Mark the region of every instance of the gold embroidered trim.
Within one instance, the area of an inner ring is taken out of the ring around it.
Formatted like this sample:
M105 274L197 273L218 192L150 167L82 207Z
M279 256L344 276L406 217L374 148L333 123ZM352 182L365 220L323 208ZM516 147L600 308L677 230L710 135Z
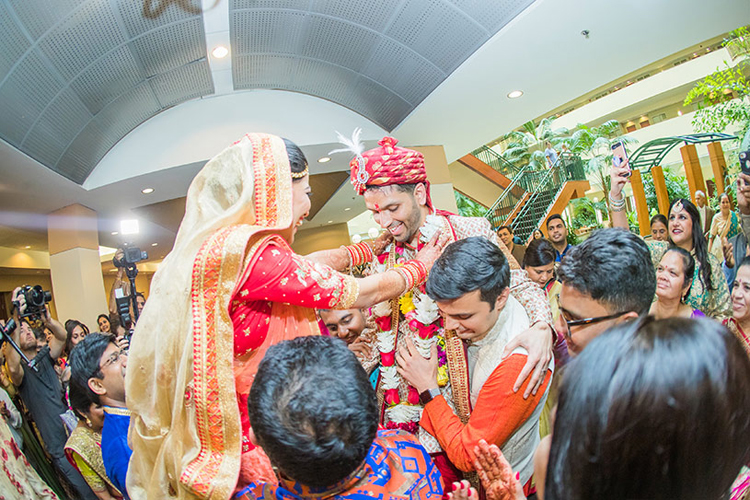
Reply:
M122 408L106 406L102 406L104 412L109 414L125 416L130 416L131 412L126 408Z

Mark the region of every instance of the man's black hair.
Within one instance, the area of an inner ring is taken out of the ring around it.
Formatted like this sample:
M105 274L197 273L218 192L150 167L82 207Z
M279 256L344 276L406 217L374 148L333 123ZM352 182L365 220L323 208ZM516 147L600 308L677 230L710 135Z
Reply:
M598 229L584 242L568 251L558 270L558 278L561 282L602 303L613 313L635 312L641 314L648 312L655 293L656 283L655 272L648 247L643 240L626 230L617 228Z
M565 220L564 222L564 220L560 214L551 214L546 221L546 227L549 228L549 225L551 221L559 219L566 228Z
M498 297L510 284L510 270L508 262L501 250L494 244L482 237L470 237L452 243L446 247L431 269L426 285L427 294L434 300L439 301L453 300L476 290L480 290L480 298L494 307Z
M305 485L316 488L329 487L344 479L362 464L375 438L378 424L378 408L376 396L367 375L354 355L342 340L321 336L310 336L284 341L269 348L259 367L248 398L248 407L250 422L258 443L264 450L273 464L289 477Z
M114 343L114 336L97 333L86 335L72 350L69 357L69 363L71 371L70 385L76 384L79 390L84 394L93 402L97 404L101 404L99 396L89 388L88 381L91 377L96 378L103 379L104 375L101 369L101 358L110 343Z
M514 233L512 227L508 225L504 225L504 226L499 227L497 231L498 233L502 230L504 229L508 231L510 235L513 235Z

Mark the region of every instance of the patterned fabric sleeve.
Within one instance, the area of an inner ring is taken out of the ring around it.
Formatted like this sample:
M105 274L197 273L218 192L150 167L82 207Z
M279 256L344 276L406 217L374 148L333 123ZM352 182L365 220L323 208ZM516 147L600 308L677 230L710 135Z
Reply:
M711 269L711 281L715 288L704 293L706 305L700 308L705 315L715 319L722 320L732 316L732 309L729 291L726 279L723 273L721 263L714 255L710 254L708 256Z
M107 491L107 486L103 479L86 463L78 453L73 452L72 455L76 467L92 490L96 492Z
M287 303L310 308L347 309L357 300L359 293L359 286L356 278L338 272L325 265L311 262L295 254L287 247L271 244L263 250L249 277L242 286L236 297L240 302L258 300Z
M669 242L661 241L650 241L646 243L649 249L651 256L652 263L655 270L657 268L663 256L669 248Z
M529 317L529 324L533 325L538 322L542 322L551 326L554 332L553 320L548 300L545 291L530 279L524 270L518 269L510 272L510 287L511 295L520 302Z

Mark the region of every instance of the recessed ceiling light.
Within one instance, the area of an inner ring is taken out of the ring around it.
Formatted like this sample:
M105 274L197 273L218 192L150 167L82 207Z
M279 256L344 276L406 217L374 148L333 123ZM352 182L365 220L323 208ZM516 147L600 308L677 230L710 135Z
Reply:
M114 231L110 233L112 234L110 235L117 235L120 233L116 231Z
M152 243L152 245L150 246L154 247L158 245L158 243Z
M227 56L229 52L228 48L220 45L220 46L215 47L212 51L212 55L217 58L223 58Z
M350 211L351 209L352 208L348 207L343 210L345 211Z
M523 95L523 91L519 90L514 90L507 94L507 97L513 99L520 97Z
M331 220L329 220L328 223L329 224L333 223L333 221Z
M330 161L331 159L330 157L324 156L326 157L322 157L317 160L320 163L325 163Z
M678 116L682 116L683 114L684 113L680 110L677 111Z
M142 191L143 194L150 194L154 192L154 188L150 188L144 188Z
M23 248L27 249L30 249L31 247L32 246L28 245Z

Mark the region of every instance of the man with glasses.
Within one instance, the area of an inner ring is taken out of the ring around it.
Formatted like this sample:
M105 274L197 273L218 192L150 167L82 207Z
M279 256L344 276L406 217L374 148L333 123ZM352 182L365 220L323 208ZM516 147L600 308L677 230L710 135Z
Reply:
M71 375L71 385L76 384L94 403L102 405L105 413L101 443L102 457L107 475L115 487L127 498L126 479L128 464L132 452L127 443L127 436L130 419L130 413L126 407L125 386L125 375L127 364L127 351L115 343L115 337L102 334L90 334L77 344L70 355Z
M599 229L583 243L571 249L564 258L558 270L558 279L563 284L558 298L560 314L556 323L556 330L566 338L569 352L573 356L579 354L590 341L616 324L633 319L648 312L655 293L656 283L655 273L648 248L642 239L624 229Z

